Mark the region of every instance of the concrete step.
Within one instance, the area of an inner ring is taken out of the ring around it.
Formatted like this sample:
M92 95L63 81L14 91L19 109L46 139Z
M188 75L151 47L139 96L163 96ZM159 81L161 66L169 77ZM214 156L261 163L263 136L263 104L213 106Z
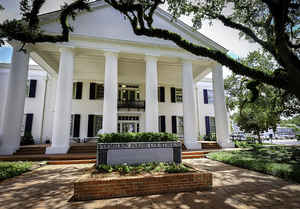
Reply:
M95 164L96 162L96 160L94 159L90 159L92 160L66 160L52 161L48 161L47 164L50 165L57 165L72 164Z

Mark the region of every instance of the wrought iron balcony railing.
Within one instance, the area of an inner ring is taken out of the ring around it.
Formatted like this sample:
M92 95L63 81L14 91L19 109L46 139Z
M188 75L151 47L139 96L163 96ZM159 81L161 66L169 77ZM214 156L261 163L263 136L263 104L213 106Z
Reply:
M118 103L118 108L132 108L141 109L145 109L145 101L140 100L136 101L123 101L119 100Z

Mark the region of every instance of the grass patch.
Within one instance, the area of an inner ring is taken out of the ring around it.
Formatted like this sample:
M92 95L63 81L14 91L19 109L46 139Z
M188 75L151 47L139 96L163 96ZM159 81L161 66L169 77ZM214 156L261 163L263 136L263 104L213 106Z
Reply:
M254 147L250 150L245 150L226 152L221 152L209 153L207 156L208 158L226 163L240 167L264 173L283 178L287 180L292 180L300 183L300 147L293 147L275 146L270 147Z
M30 162L0 162L0 180L2 180L16 176L17 176L21 174L30 170L32 166L32 163Z
M111 165L100 165L95 169L97 169L99 173L110 173L117 172L121 175L135 175L143 173L182 173L189 172L193 171L193 170L187 167L182 164L178 164L172 163L171 164L167 163L161 163L163 162L159 163L143 163L139 165L126 165L126 164L110 166Z

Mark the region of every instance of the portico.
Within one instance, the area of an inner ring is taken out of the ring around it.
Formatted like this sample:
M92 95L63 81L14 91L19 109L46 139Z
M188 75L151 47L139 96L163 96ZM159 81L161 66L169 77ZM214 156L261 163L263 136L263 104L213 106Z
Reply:
M94 137L99 129L104 133L113 133L123 130L129 130L125 123L134 124L134 130L141 132L168 132L180 135L188 149L201 149L198 136L205 134L199 132L197 123L201 123L196 110L197 106L195 95L195 84L209 73L213 71L214 101L214 106L216 122L216 132L218 143L223 147L233 146L229 143L229 134L227 114L225 105L224 88L222 73L222 66L208 59L195 56L181 49L169 42L154 39L137 37L132 32L129 25L120 24L117 16L111 17L110 26L104 21L96 24L101 24L108 30L100 31L90 25L85 25L88 20L92 20L91 14L96 15L100 21L112 14L119 14L109 7L96 2L92 6L93 12L78 16L74 26L75 30L71 35L70 42L58 44L35 44L28 55L19 51L15 45L11 69L7 87L7 97L2 122L0 140L0 154L11 154L19 148L21 120L24 112L25 86L27 76L29 56L44 69L48 72L50 85L47 91L45 117L43 123L43 140L47 139L51 140L51 147L47 148L46 154L66 153L69 149L71 133L75 129L77 138ZM157 15L157 21L172 29L180 30L188 38L225 51L225 49L197 33L193 34L186 26L175 25L168 20L169 16L162 12ZM58 13L42 16L43 30L54 33L59 29L56 20ZM183 122L182 128L178 127L181 121ZM120 122L123 118L125 122ZM119 127L124 123L124 127ZM120 86L124 86L123 90Z

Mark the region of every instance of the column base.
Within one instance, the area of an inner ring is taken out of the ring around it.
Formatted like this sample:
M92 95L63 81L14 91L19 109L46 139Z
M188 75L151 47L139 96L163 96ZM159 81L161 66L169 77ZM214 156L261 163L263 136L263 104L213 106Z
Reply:
M55 146L47 147L46 150L46 154L65 154L67 153L69 149L69 145L64 145L66 146Z
M198 150L202 149L201 143L197 141L193 141L195 142L184 142L185 147L189 150Z
M16 150L20 147L18 146L1 146L0 149L0 155L12 155L15 151L16 153Z

